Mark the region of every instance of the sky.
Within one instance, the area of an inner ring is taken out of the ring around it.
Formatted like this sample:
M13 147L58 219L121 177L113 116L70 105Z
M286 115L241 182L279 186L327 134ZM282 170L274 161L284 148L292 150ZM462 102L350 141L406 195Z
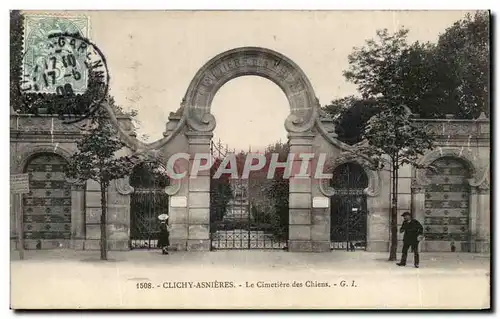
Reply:
M110 94L114 96L117 103L126 109L137 109L140 123L137 134L149 136L148 142L152 142L162 137L169 113L177 110L190 82L198 70L211 58L224 51L243 46L258 46L278 51L294 61L307 75L321 104L325 105L334 99L356 93L356 86L346 81L341 72L348 67L348 56L355 47L362 46L367 39L374 38L376 30L386 28L391 32L403 27L409 28L409 41L436 41L439 34L465 15L466 11L249 11L243 12L213 11L77 11L64 13L70 15L87 15L90 22L90 38L105 55L111 79ZM218 91L212 103L212 112L216 118L215 139L238 150L257 149L279 140L286 141L285 119L289 113L289 106L284 94L272 81L254 76L246 76L231 80Z

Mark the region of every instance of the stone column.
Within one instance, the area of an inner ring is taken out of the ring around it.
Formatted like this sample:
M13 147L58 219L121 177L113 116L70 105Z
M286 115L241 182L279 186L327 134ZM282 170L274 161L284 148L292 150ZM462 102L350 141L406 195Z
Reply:
M188 181L188 203L187 208L188 212L187 225L187 250L200 250L205 251L210 250L211 243L210 238L210 170L206 170L198 172L197 177L189 176ZM191 156L189 171L192 169L193 160L196 154L210 154L210 142L213 135L211 132L197 132L191 131L186 133L189 145L189 152Z
M292 172L289 182L289 238L288 245L289 251L295 252L299 252L303 251L308 252L313 251L313 241L316 242L314 246L316 250L323 246L324 240L329 237L329 230L325 232L325 228L320 225L324 218L323 210L316 211L312 210L311 182L311 165L309 162L308 177L293 177L299 173L302 161L298 156L301 154L312 153L312 145L314 134L306 132L304 133L289 133L290 153L295 154Z
M477 190L477 198L476 221L476 247L475 251L477 252L486 253L490 252L490 241L491 237L490 226L490 189L487 187L483 187L479 186ZM472 216L472 209L471 214Z
M82 250L84 248L85 234L85 183L83 184L72 184L71 187L71 248L76 249Z

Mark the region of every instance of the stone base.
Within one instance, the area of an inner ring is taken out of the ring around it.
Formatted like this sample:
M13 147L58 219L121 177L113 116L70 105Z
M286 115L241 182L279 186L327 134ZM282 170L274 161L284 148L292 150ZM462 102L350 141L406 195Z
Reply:
M186 251L187 249L187 239L170 239L170 243L169 250L172 249L176 251Z
M311 241L303 241L293 240L289 240L288 243L288 251L293 252L312 252L313 250L313 246ZM329 244L328 247L329 249Z
M490 253L490 243L485 241L476 241L475 246L475 248L474 252L477 253Z
M312 244L312 251L315 252L330 252L330 241L313 241Z
M108 240L107 243L108 247L108 251L126 251L130 250L129 240ZM94 240L85 240L84 245L84 249L87 250L100 250L100 242L99 238Z
M10 250L12 251L17 250L17 243L16 239L10 239Z
M419 247L421 252L451 252L451 241L422 241ZM455 242L455 252L474 252L476 245L472 244L472 245L468 242ZM397 247L399 252L403 248ZM401 241L400 245L402 247L403 243Z
M49 249L74 249L73 244L73 240L63 239L58 240L56 239L44 239L40 240L28 239L24 239L24 249L29 250L37 250L37 244L40 242L40 248L38 248L42 250ZM14 240L13 248L17 249L18 245Z
M211 245L211 241L209 240L188 240L187 243L187 250L190 251L210 251Z
M368 241L366 251L371 252L389 252L389 249L390 245L388 241Z
M71 240L71 248L77 250L84 250L84 246L85 240L83 239L75 239Z

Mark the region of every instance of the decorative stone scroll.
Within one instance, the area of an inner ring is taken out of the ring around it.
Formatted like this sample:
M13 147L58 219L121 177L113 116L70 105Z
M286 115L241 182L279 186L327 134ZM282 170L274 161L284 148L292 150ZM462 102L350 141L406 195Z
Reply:
M200 69L193 79L187 91L183 102L184 107L184 114L187 118L187 122L192 130L205 132L212 131L215 127L215 118L210 113L211 103L217 91L227 82L237 77L247 75L254 75L266 78L274 82L283 90L290 104L290 114L285 122L286 129L290 132L302 132L309 131L314 126L317 111L316 98L312 86L304 73L292 60L277 52L267 49L256 47L243 47L224 52L211 59Z
M358 164L362 166L368 178L368 187L364 189L364 193L368 196L374 197L380 195L380 178L378 172L374 170L370 169L370 163L366 160L351 153L344 153L334 160L329 163L328 168L325 169L326 173L332 173L338 166L346 163L353 162ZM322 179L319 184L320 191L326 196L329 197L336 195L339 192L332 187L331 188L329 179Z
M156 150L144 150L144 149L139 152L136 152L135 155L145 161L150 160L157 161L161 163L165 164L167 160L164 157L160 151ZM128 195L134 193L134 188L129 183L129 176L124 178L115 180L115 185L118 192L123 195ZM176 194L180 189L182 180L176 180L170 179L170 184L164 190L167 195L172 196ZM181 173L175 165L172 170L176 173Z
M134 192L134 188L129 184L129 178L127 177L119 179L117 179L115 180L115 184L117 192L122 195L128 195Z

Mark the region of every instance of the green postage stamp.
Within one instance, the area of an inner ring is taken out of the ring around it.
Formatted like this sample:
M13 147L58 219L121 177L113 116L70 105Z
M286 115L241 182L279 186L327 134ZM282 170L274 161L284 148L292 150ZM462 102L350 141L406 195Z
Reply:
M89 18L85 16L45 15L32 15L26 14L24 22L24 54L22 66L22 79L21 88L24 93L34 93L57 94L60 89L66 85L71 85L72 89L75 94L82 94L86 91L88 84L88 70L84 66L86 56L85 52L75 55L74 52L59 52L56 57L52 54L54 43L58 39L50 37L56 34L71 34L86 38L89 36Z

